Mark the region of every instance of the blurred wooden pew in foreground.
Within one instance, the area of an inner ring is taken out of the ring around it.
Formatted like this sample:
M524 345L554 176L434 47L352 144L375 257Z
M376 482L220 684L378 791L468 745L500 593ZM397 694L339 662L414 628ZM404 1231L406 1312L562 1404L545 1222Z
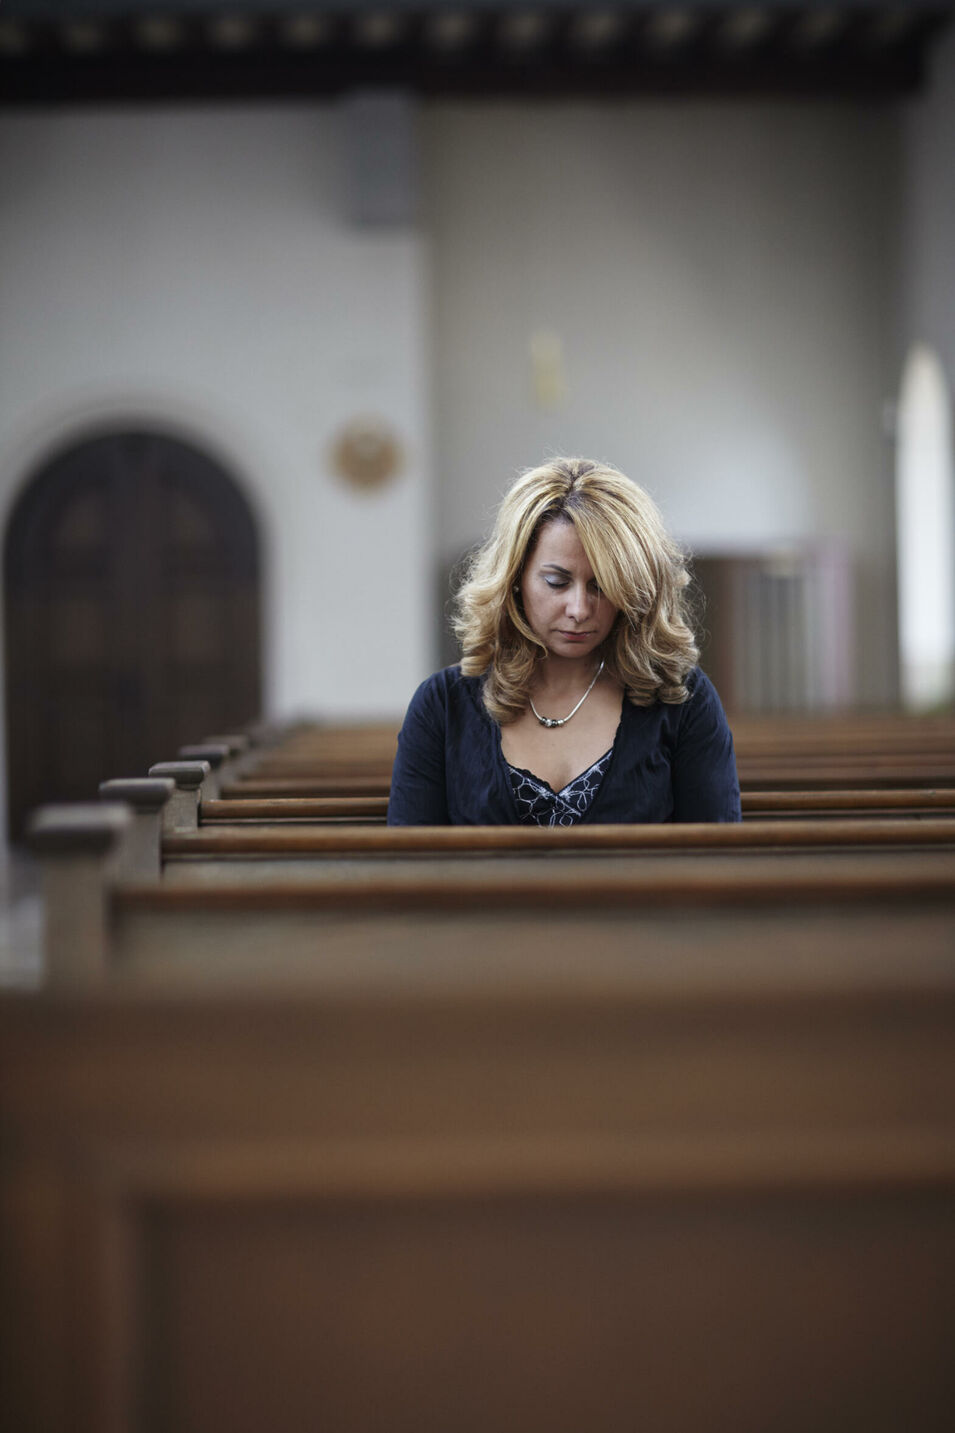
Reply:
M46 828L49 960L46 990L0 996L0 1377L8 1426L46 1433L295 1433L323 1426L341 1433L574 1433L641 1426L658 1433L947 1431L952 1418L955 1249L955 823L940 818L779 821L744 827L395 832L373 827L198 828L179 853L167 834L165 876L135 881L131 868L161 861L161 811L178 802L192 817L229 802L202 792L210 763L187 789L160 774L136 814L108 803ZM237 785L258 758L228 752ZM227 880L207 846L226 838Z
M668 950L663 919L658 960L592 961L593 935L565 915L514 931L529 959L493 957L490 980L430 980L400 915L387 972L352 966L355 945L325 944L321 911L307 911L324 977L288 988L147 997L134 985L96 995L0 997L0 1304L5 1424L37 1433L228 1433L376 1432L573 1433L644 1426L660 1433L946 1430L950 1427L955 1306L955 984L951 964L917 921L903 949L883 922L878 899L862 940L821 952L768 940L761 920L739 910L737 931L700 910L695 947ZM431 955L453 965L461 952L444 944ZM647 916L626 912L631 937Z

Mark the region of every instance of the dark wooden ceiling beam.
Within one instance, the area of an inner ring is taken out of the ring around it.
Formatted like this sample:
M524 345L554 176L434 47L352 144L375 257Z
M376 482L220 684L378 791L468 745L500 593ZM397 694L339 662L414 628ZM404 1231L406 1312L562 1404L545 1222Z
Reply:
M668 4L619 0L510 6L500 0L471 0L467 7L407 2L373 7L365 0L337 0L328 4L265 0L225 7L212 0L158 0L148 14L114 0L67 0L52 19L46 0L11 0L0 13L0 104L15 105L332 97L359 86L401 86L426 96L594 97L628 95L790 95L887 98L917 91L924 79L929 46L955 13L955 3L891 5L850 0L824 7L812 0L731 4L708 0Z

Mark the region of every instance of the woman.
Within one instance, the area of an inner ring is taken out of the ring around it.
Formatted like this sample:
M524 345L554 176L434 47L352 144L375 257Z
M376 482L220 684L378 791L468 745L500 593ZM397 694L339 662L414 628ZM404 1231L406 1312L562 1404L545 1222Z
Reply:
M685 568L653 502L636 484L609 466L578 459L557 459L522 475L504 499L491 537L476 555L457 599L455 627L462 649L461 664L438 672L417 688L399 735L388 813L389 824L548 824L740 820L740 802L731 735L716 691L696 664L698 652L684 613Z

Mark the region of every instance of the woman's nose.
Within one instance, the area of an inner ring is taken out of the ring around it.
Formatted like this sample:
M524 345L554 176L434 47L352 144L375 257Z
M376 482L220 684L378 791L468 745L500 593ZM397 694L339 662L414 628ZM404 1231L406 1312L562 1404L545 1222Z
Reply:
M591 602L591 595L586 585L580 585L572 584L568 589L567 611L569 615L579 620L588 614Z

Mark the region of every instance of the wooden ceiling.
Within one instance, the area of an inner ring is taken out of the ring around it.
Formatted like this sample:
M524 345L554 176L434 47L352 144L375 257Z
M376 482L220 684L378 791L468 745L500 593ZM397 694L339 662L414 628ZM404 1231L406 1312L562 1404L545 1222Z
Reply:
M395 87L434 97L792 96L885 99L915 93L925 84L931 46L955 14L955 3L792 0L728 3L716 0L466 0L159 0L6 0L0 11L0 106L328 97L361 87Z

